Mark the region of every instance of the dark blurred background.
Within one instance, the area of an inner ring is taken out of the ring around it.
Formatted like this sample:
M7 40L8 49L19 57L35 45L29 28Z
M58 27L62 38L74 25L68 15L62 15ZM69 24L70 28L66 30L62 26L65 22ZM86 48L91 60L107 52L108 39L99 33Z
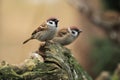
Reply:
M59 18L60 22L59 25L59 29L71 26L77 26L83 30L83 32L76 41L71 44L67 46L73 53L75 57L86 71L95 79L102 71L109 71L110 74L114 73L114 71L119 63L120 63L120 0L0 0L0 61L5 60L10 63L14 64L18 64L22 62L33 52L37 49L40 43L39 41L35 40L31 41L28 43L22 46L22 42L29 37L33 30L37 28L40 24L48 18L51 17L55 17Z

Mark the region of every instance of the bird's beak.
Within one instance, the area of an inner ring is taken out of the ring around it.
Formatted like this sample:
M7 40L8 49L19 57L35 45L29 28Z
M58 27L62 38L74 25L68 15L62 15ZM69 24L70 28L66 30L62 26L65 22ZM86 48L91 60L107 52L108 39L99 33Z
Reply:
M79 30L79 33L84 32L81 30Z
M56 20L56 22L59 22L59 20Z

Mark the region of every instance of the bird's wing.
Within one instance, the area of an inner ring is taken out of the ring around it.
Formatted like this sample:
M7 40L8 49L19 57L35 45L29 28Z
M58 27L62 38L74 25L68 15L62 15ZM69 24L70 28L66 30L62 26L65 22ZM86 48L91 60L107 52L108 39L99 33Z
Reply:
M58 32L57 37L61 37L65 36L68 32L67 29L62 29Z
M37 29L33 31L32 35L36 34L36 33L41 31L46 30L48 29L47 25L44 23L40 25Z

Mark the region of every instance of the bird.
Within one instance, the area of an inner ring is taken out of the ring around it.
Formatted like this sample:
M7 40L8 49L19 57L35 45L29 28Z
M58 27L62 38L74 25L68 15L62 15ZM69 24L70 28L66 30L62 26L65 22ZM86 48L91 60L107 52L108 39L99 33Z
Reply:
M73 26L59 30L55 37L52 39L52 41L60 44L64 46L67 45L68 45L74 41L79 35L79 34L83 31L77 28L79 27Z
M48 41L52 39L53 39L53 38L55 35L57 31L58 24L59 20L57 18L51 17L53 18L49 18L44 22L36 29L32 32L31 37L24 41L23 44L24 44L33 39L36 39L40 41Z

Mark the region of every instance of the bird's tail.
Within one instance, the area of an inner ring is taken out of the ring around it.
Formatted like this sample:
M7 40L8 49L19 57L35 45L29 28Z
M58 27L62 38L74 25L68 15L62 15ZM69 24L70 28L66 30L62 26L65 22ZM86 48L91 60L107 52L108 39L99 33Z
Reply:
M33 39L34 38L30 38L26 40L22 43L24 44L28 42L28 41Z

